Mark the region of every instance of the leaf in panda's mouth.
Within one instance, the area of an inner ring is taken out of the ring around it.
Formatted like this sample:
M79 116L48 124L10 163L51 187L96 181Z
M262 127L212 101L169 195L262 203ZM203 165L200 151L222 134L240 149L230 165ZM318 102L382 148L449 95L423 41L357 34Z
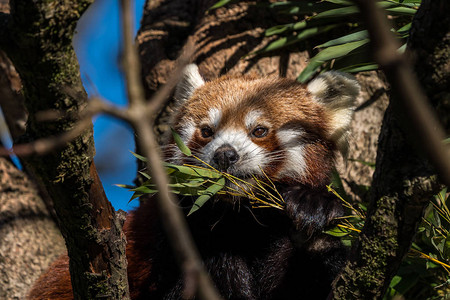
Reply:
M186 155L194 158L206 167L191 165L177 165L165 162L163 163L171 183L169 185L172 192L179 195L197 197L188 215L190 215L196 211L216 194L227 195L232 197L245 198L249 199L250 205L254 208L274 207L283 211L285 203L281 195L277 190L275 185L261 168L262 178L253 175L243 179L218 170L194 155L184 143L178 134L172 130L175 142L182 153ZM152 181L150 175L144 172L138 172L147 179L141 186L134 186L118 185L134 192L130 201L146 194L154 194L158 192L156 186ZM139 160L146 161L145 157L131 152Z

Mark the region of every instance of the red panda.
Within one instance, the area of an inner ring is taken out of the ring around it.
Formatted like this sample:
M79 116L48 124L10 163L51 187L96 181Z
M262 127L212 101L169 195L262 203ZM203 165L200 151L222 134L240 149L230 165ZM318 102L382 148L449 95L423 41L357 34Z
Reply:
M355 99L359 93L359 85L353 77L339 72L325 72L306 85L287 79L225 76L209 82L203 80L196 65L188 65L175 93L176 107L170 124L196 156L216 168L243 179L266 175L273 181L286 203L285 210L267 209L252 209L245 199L228 199L224 196L208 201L199 211L186 218L205 265L221 295L226 299L326 299L331 287L331 282L345 262L346 251L338 240L323 233L343 211L341 203L326 191L335 162L336 152L347 152L347 139ZM180 299L183 285L182 279L160 224L155 203L151 198L128 216L124 229L127 239L128 276L131 299ZM54 274L51 269L39 281L29 295L30 299L45 299L68 293L54 284L59 275L70 293L68 270ZM185 156L174 144L173 139L168 138L166 152L168 161L179 164L199 162ZM189 209L193 202L189 197L179 197L180 206ZM53 270L61 270L61 265L68 262L66 256L53 265Z

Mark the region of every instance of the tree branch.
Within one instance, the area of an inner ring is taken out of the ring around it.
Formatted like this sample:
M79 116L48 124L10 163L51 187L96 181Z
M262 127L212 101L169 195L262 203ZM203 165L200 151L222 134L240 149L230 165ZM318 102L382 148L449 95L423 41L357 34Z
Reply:
M180 77L187 59L181 59L173 77L160 92L151 99L148 107L145 103L144 93L139 74L141 70L136 49L132 41L130 0L121 0L124 37L124 59L128 94L130 105L129 111L130 121L136 131L143 153L148 158L148 166L159 192L157 198L163 224L185 277L184 297L190 299L198 293L200 299L221 299L213 284L202 264L201 260L190 233L183 215L176 204L176 200L168 187L168 179L162 165L162 161L151 124L153 124L155 114L159 108L168 97Z

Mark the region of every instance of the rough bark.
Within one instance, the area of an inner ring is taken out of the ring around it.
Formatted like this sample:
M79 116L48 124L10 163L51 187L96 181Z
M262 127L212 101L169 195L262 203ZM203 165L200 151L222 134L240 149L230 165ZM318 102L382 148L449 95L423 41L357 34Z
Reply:
M365 226L356 245L352 250L351 259L336 282L334 290L334 299L378 299L382 298L402 259L409 249L425 208L433 195L437 193L440 187L433 168L420 150L420 146L415 141L414 133L404 120L404 112L398 102L399 90L403 87L392 84L393 94L383 122L379 143L379 148L371 198L371 204L368 211ZM450 3L445 0L436 1L424 0L415 18L408 46L416 55L415 71L431 103L439 109L447 112L443 120L448 133L448 98L450 38L449 40L450 16L446 13L450 8Z
M123 214L114 211L105 195L93 162L94 146L91 128L65 147L44 156L32 156L23 159L27 169L52 199L61 231L65 239L70 258L70 269L75 299L91 299L99 297L107 297L113 299L128 298L128 288L126 271L125 242L122 232ZM25 103L29 116L25 135L20 138L20 142L29 142L46 136L56 136L74 127L78 119L78 114L87 104L87 97L80 80L78 63L71 43L77 20L92 1L10 1L11 13L7 20L7 30L2 31L1 45L15 66L22 80ZM36 113L51 109L61 110L66 113L64 118L48 122L37 122Z
M37 187L30 181L24 173L18 170L8 161L4 158L0 158L0 299L23 299L33 283L52 261L65 252L64 242L55 222L37 191Z

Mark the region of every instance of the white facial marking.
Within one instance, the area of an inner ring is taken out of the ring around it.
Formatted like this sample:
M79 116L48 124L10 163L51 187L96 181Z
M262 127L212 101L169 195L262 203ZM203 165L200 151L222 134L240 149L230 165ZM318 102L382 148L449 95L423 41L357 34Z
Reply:
M219 124L222 116L222 112L218 109L217 108L213 108L208 111L209 123L215 127L217 127Z
M257 125L258 125L258 119L261 117L262 113L261 111L257 110L253 111L250 111L245 117L245 126L249 129Z
M302 177L305 173L306 167L306 162L304 156L304 144L300 140L304 132L300 129L287 129L281 130L276 134L282 146L286 152L286 159L284 167L282 171L277 177L283 177L298 178Z
M244 130L226 129L227 130L222 130L216 133L213 140L204 147L202 153L201 158L206 161L213 163L213 157L216 150L225 144L232 146L236 151L240 158L232 167L231 173L238 176L240 175L261 174L260 167L263 168L267 163L267 159L265 159L268 155L267 151L263 148L255 144Z

